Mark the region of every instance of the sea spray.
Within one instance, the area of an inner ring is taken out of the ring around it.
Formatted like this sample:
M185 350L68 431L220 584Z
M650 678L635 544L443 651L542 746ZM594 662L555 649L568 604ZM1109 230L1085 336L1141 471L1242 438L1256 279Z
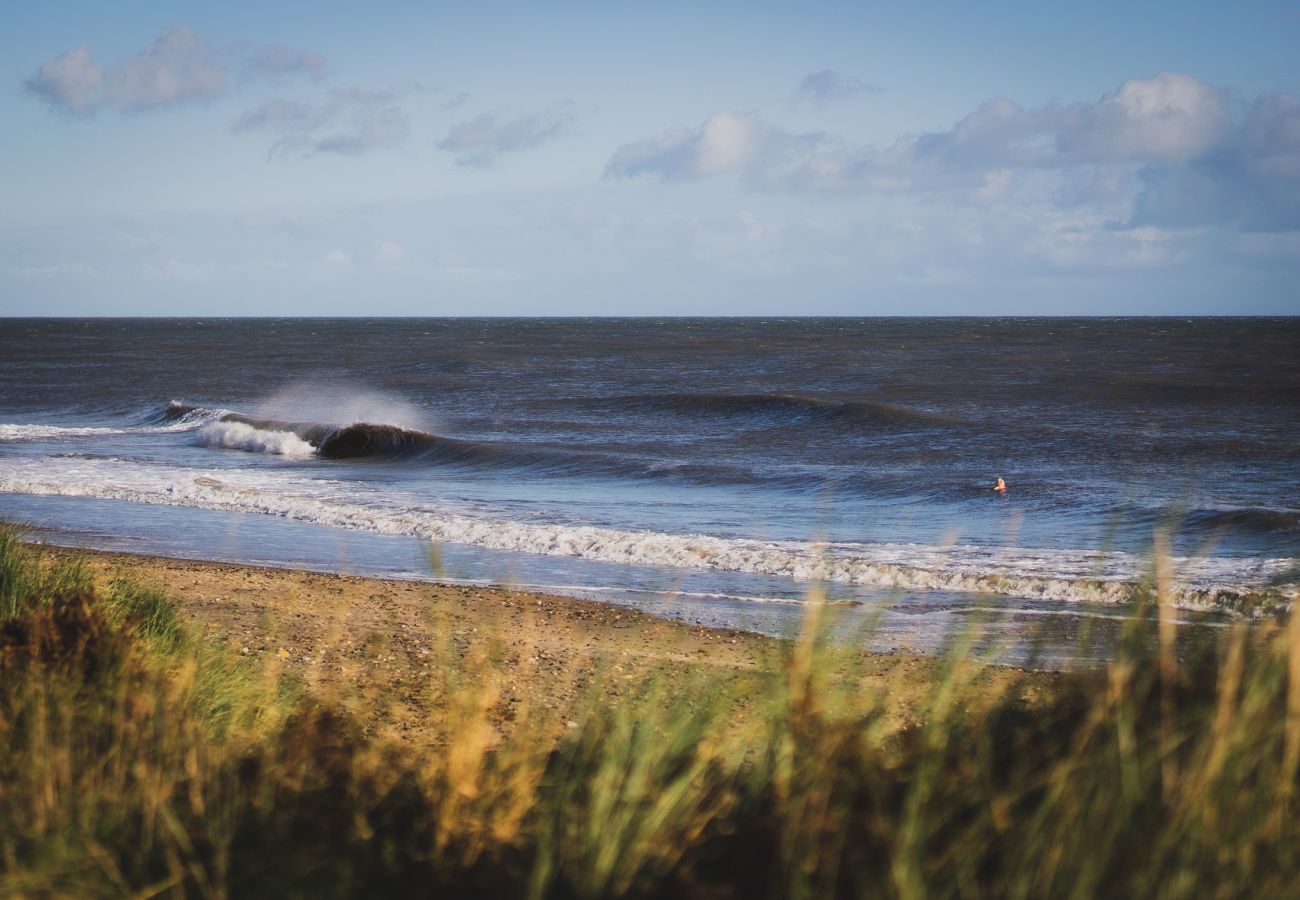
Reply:
M251 418L295 422L311 422L343 426L362 423L389 426L414 431L433 431L436 424L428 412L391 393L359 386L355 381L344 382L326 379L292 383L281 388L254 408Z

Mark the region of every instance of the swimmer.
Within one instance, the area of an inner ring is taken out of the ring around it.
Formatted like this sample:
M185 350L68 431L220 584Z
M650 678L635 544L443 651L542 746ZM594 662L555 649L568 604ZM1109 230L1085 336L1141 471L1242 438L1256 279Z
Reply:
M1004 480L1000 475L996 480L993 491L1000 494L1006 494L1007 488Z

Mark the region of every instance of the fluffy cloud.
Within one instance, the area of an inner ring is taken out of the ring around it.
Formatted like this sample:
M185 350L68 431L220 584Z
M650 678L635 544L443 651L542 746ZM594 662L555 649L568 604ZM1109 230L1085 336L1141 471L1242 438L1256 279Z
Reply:
M807 74L796 87L796 99L820 104L850 99L864 94L881 92L881 87L869 84L855 77L844 75L832 70L827 69Z
M116 65L103 65L95 61L89 48L84 44L45 62L24 85L26 90L57 109L77 117L87 117L104 108L130 113L139 113L188 103L207 102L223 94L232 62L250 78L304 72L318 79L326 71L325 59L316 54L281 46L252 47L240 55L221 51L202 41L192 29L178 25L163 32L147 49Z
M567 132L575 120L567 110L560 109L541 114L507 119L488 113L452 126L437 145L440 149L456 154L456 164L461 166L484 167L494 164L502 154L535 148Z
M280 99L270 101L242 115L230 126L235 133L262 132L276 135L277 139L270 149L270 155L298 154L304 157L325 153L359 155L371 150L393 146L405 140L409 133L409 123L405 113L396 102L396 95L386 91L372 91L354 88L332 90L325 101L317 105Z
M1095 104L1074 104L1061 111L1059 124L1050 112L1038 113L1043 132L1055 132L1057 153L1063 158L1092 162L1128 161L1179 164L1202 156L1218 145L1233 126L1229 100L1225 92L1185 75L1164 72L1152 78L1130 80Z
M623 145L617 149L605 169L605 178L629 178L645 175L666 180L686 180L732 173L741 173L764 179L805 160L807 154L823 141L821 134L794 135L767 124L754 114L725 112L710 115L698 129L674 129L659 136Z
M1262 97L1243 108L1225 91L1183 74L1163 73L1148 79L1131 79L1094 103L1050 104L1029 110L1003 97L987 101L946 131L903 135L884 148L847 146L822 135L796 135L744 113L715 113L697 130L680 129L618 147L606 168L606 177L677 180L734 174L761 188L799 191L953 193L975 203L996 202L1014 194L1017 182L1050 180L1058 197L1083 185L1135 185L1128 199L1129 226L1192 227L1207 224L1232 224L1246 229L1287 230L1300 228L1300 105L1294 97Z
M1207 152L1183 165L1146 167L1139 174L1142 187L1135 204L1132 223L1173 228L1236 222L1246 231L1265 232L1300 231L1300 101L1291 96L1263 96L1252 102L1239 124Z
M219 95L225 87L226 68L190 28L179 26L167 30L149 47L134 57L116 66L106 67L95 62L87 46L80 46L44 63L25 85L26 89L51 105L75 116L88 116L102 107L113 107L130 112L139 112L182 103L209 100Z

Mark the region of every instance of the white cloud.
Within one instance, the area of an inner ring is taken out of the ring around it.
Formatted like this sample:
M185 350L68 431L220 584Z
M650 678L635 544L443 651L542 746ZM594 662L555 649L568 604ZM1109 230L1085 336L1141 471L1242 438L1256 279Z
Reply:
M483 168L494 164L502 154L532 149L566 133L574 124L574 116L565 108L561 107L543 113L512 118L505 118L489 112L453 125L437 144L439 148L456 154L456 165Z
M351 260L350 255L338 248L334 248L327 252L324 257L325 262L331 266L340 267L348 265Z
M605 170L606 177L684 180L731 174L764 189L837 193L899 193L950 194L979 205L1013 200L1024 183L1051 182L1048 193L1073 203L1096 201L1114 205L1119 191L1132 226L1191 227L1214 222L1268 230L1300 229L1300 103L1293 97L1260 97L1244 111L1234 105L1228 92L1186 75L1163 73L1147 79L1132 79L1094 103L1050 104L1029 110L1006 98L989 99L946 131L902 135L883 148L848 145L819 134L795 135L750 113L721 112L711 115L699 129L679 129L617 147Z
M623 145L617 149L605 169L605 178L629 178L645 175L666 180L685 180L735 173L759 177L801 161L824 140L819 134L795 135L765 123L754 113L720 112L710 115L698 129L674 129L659 136Z
M1133 213L1133 223L1173 227L1235 222L1248 231L1273 232L1300 231L1300 100L1290 96L1265 96L1257 98L1225 137L1202 156L1183 165L1148 167L1139 173L1142 186Z
M82 45L44 63L34 77L25 82L25 88L50 104L75 116L92 114L104 100L107 71L94 63L88 48Z
M241 52L219 49L203 41L191 28L180 24L164 31L148 48L115 66L96 63L89 46L81 45L47 61L23 84L26 90L54 107L75 117L87 117L104 108L126 113L139 113L183 104L209 102L224 93L231 62L237 64L249 78L306 73L317 79L324 76L328 65L321 55L280 45L251 47Z
M406 113L397 103L395 93L384 91L372 91L354 88L332 90L325 101L316 105L281 99L272 100L240 116L230 127L235 133L266 132L279 136L270 149L269 155L298 154L304 157L325 153L359 155L371 150L395 146L405 140L409 133L409 122Z
M1066 158L1095 162L1133 161L1142 162L1182 163L1202 156L1222 141L1232 124L1228 98L1225 92L1184 74L1162 73L1148 79L1131 79L1095 104L1075 104L1062 110L1056 130L1056 151ZM1054 124L1050 114L1040 114L1047 130Z
M213 51L187 26L175 26L164 32L149 48L117 66L105 67L94 62L88 47L80 46L44 63L25 85L26 89L52 105L75 116L90 115L102 107L113 107L126 112L140 112L178 104L211 100L222 93L225 86L226 68Z
M1103 218L1085 210L1040 210L1032 221L1021 224L1021 241L1017 253L1029 260L1044 263L1056 269L1089 270L1098 268L1133 269L1169 266L1182 260L1186 254L1185 244L1180 235L1163 229L1151 228L1117 229L1109 227Z

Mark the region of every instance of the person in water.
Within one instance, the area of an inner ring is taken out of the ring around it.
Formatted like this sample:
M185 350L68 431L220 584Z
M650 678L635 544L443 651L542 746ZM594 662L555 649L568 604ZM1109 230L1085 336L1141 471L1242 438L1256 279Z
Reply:
M1002 494L1006 493L1007 489L1004 479L1000 476L998 476L992 491Z

